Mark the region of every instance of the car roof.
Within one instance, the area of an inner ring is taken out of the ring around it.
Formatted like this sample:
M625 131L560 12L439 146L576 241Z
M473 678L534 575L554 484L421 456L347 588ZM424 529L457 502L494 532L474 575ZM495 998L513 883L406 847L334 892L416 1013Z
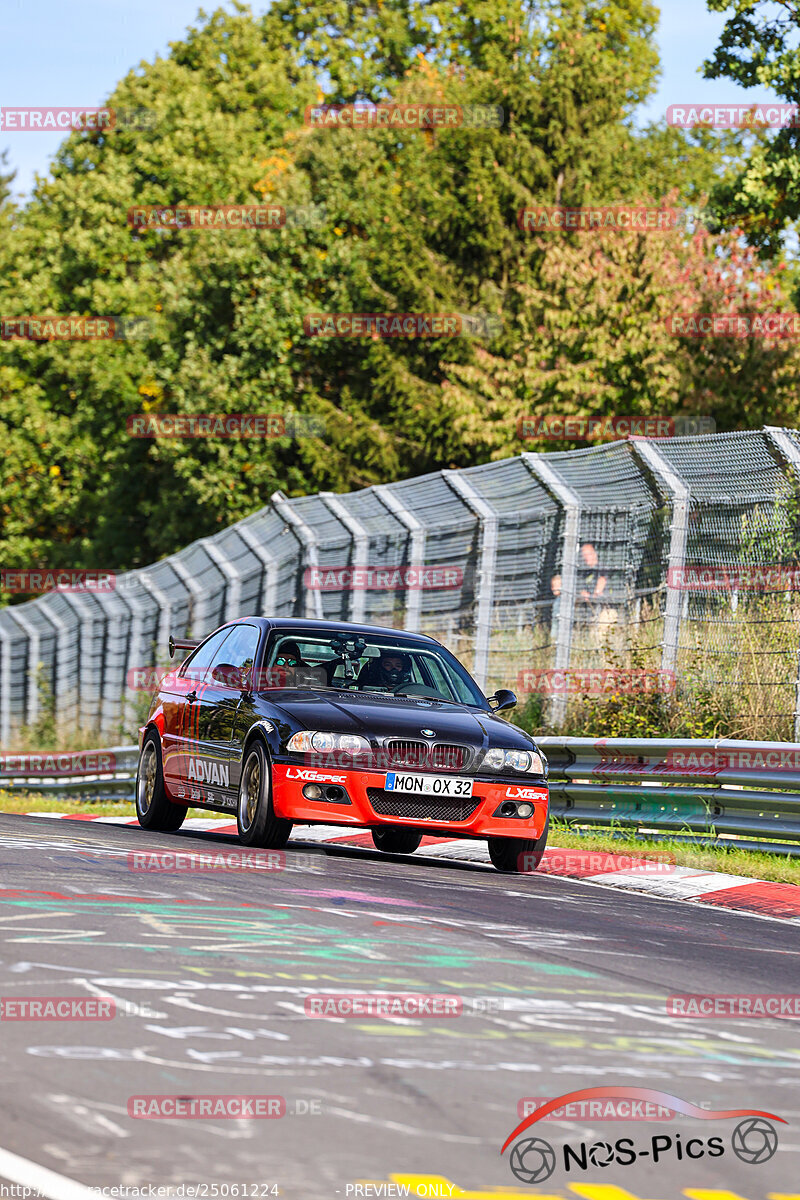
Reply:
M313 619L296 618L244 616L223 624L257 623L261 628L292 631L302 630L328 632L379 635L387 635L409 641L422 641L439 645L438 640L428 635L382 626L362 624L340 621L328 621Z

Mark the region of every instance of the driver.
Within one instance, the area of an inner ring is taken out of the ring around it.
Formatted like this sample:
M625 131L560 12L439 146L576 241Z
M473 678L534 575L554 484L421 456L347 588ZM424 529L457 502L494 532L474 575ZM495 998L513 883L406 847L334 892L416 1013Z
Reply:
M381 653L376 665L373 684L393 690L402 683L407 682L411 677L411 664L407 655L396 650L384 649Z
M271 686L295 687L297 680L297 669L302 662L298 645L294 640L283 640L269 674Z

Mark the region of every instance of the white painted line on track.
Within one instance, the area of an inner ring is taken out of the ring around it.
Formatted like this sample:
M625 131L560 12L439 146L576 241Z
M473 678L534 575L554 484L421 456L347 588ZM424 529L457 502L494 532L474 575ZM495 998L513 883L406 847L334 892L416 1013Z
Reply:
M32 1161L0 1148L0 1175L13 1183L35 1190L33 1194L53 1200L97 1200L97 1193L84 1185L57 1173Z
M591 882L613 887L635 890L667 898L692 899L754 882L752 879L738 876L707 875L699 872L689 873L692 869L676 867L668 874L650 876L633 873L606 873L601 875L585 877Z

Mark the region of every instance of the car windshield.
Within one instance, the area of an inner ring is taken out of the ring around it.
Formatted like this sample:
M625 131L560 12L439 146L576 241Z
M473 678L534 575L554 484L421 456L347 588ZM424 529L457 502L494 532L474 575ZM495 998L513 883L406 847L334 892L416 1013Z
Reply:
M327 689L355 693L368 693L401 697L421 697L487 708L487 702L467 672L455 658L441 646L394 641L390 635L355 635L348 632L323 634L317 632L275 631L271 636L265 658L262 690L274 688Z

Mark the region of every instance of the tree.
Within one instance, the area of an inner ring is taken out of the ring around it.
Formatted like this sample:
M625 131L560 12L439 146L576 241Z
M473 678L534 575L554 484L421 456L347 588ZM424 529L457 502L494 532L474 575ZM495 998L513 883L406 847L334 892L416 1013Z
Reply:
M622 320L626 288L637 306L634 254L596 262L519 232L515 214L528 204L630 201L645 193L662 198L679 179L694 196L715 169L714 145L703 135L632 128L632 112L653 86L658 61L652 42L657 10L646 0L462 1L295 4L279 0L257 21L242 5L204 17L165 56L130 73L113 92L111 105L155 112L152 129L73 132L1 244L0 312L111 314L145 318L144 337L112 342L1 342L0 397L9 412L29 398L31 422L8 435L11 451L1 469L15 504L0 520L0 547L10 564L39 553L43 562L121 569L150 561L261 507L276 487L291 494L358 487L475 460L510 443L486 415L479 377L486 361L497 362L497 380L512 378L530 345L558 367L564 398L591 376L591 358L570 341L587 288L596 322L606 293L629 347L617 350L582 331L607 371L604 400L635 399L653 380L636 358L651 343ZM139 413L289 413L297 410L325 421L325 437L264 440L145 440L129 437L125 419ZM361 97L411 104L501 105L502 124L440 130L313 128L304 119L305 108L321 99L342 102ZM503 330L489 342L460 337L375 340L307 337L303 319L309 312L502 314ZM258 202L317 209L317 222L258 232L130 231L125 216L131 206ZM659 404L680 400L679 372L666 364ZM518 395L549 398L538 377ZM538 326L551 322L552 347L536 341ZM644 254L640 266L656 275L662 264Z
M17 173L13 170L6 174L3 170L8 164L8 151L3 151L0 155L0 211L4 207L11 193L11 186Z
M475 460L506 456L519 450L518 423L521 417L712 416L721 429L776 423L795 424L799 418L800 352L795 341L772 338L676 337L674 319L700 313L757 314L789 307L782 272L759 264L753 250L743 250L736 234L719 237L699 229L688 239L682 231L651 235L617 231L538 235L546 243L539 277L516 284L517 350L507 355L481 350L476 363L451 367L442 389L459 413L453 436ZM538 450L569 447L542 438L527 445Z
M720 227L740 227L762 256L776 256L781 249L783 230L800 218L800 120L777 131L753 130L744 164L712 192L711 206ZM767 87L791 105L800 103L800 50L797 37L800 17L793 4L775 4L768 0L707 0L710 10L729 14L714 55L703 64L706 78L728 78L744 88Z

